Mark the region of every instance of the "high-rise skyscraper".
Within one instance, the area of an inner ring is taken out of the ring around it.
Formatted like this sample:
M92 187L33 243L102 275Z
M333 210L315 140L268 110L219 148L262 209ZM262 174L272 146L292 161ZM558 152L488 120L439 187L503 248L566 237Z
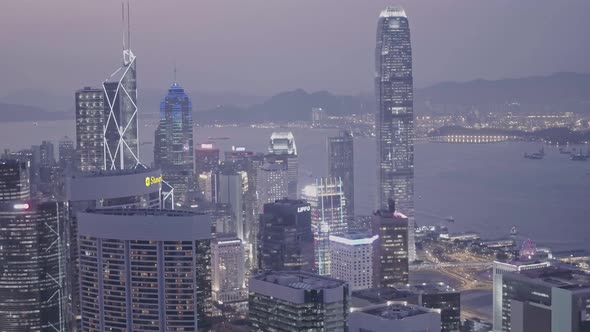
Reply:
M76 163L79 170L84 171L94 171L104 169L105 165L104 158L105 151L104 144L104 123L105 105L104 90L100 88L85 87L75 92L76 124Z
M377 235L378 239L374 243L373 270L373 279L374 287L393 287L407 284L409 280L408 239L408 218L404 215L396 211L394 202L390 200L388 209L382 209L376 212L373 218L373 235Z
M451 288L443 283L431 284L427 284L418 284L408 287L409 291L417 297L417 304L421 306L439 311L441 318L441 332L460 332L461 324L461 316L460 318L461 308L460 293L454 289Z
M544 267L546 268L515 272L508 272L503 275L502 288L503 295L502 304L502 323L501 328L494 326L494 331L511 332L559 332L564 331L581 332L590 330L590 276L585 272L556 267Z
M79 288L78 225L78 213L90 209L113 208L138 209L157 209L163 206L161 194L162 189L161 174L159 170L138 169L132 170L100 171L71 174L66 177L65 185L66 197L68 201L68 261L67 268L68 280L68 287L71 297L68 306L69 315L76 318L79 327L79 303L80 299Z
M264 204L263 212L260 216L260 227L258 237L258 259L259 269L263 271L282 271L286 270L293 271L301 270L312 271L314 263L314 252L313 235L311 227L311 207L307 202L300 200L281 199L273 203Z
M56 164L55 153L55 148L53 142L43 140L39 147L39 158L40 166L43 167L47 167L52 166Z
M371 236L361 233L346 233L339 235L330 235L331 266L330 270L332 278L347 281L350 287L351 291L370 288L373 286L373 274L372 270L373 258L373 243L377 238L377 236Z
M210 245L211 237L210 216L185 211L157 210L112 209L108 210L92 210L78 214L79 228L80 276L82 331L195 331L199 328L205 328L207 316L210 310L211 286L211 258Z
M342 180L344 195L346 199L346 209L347 217L350 219L354 218L354 143L352 134L347 131L341 131L338 136L328 138L328 175L329 177Z
M195 166L195 171L197 175L207 172L212 172L216 171L219 166L219 149L215 147L212 143L202 143L197 146L194 150Z
M65 208L63 203L53 202L39 202L28 200L0 202L0 260L2 268L0 275L0 331L66 331L66 317L64 306L66 302L65 271L65 228Z
M380 13L377 31L377 39L375 55L376 63L376 69L375 88L378 108L376 118L377 149L378 167L378 182L379 188L377 210L386 207L389 199L394 199L402 211L407 214L409 221L408 235L409 257L410 261L415 260L414 227L414 130L412 53L409 22L405 11L398 7L388 7Z
M168 93L160 104L160 122L155 132L154 149L154 159L156 167L161 168L164 180L174 188L176 202L186 203L188 191L192 188L194 183L193 172L193 137L192 104L190 99L181 86L174 82L168 91Z
M217 202L229 205L231 210L232 220L231 224L225 229L218 229L218 232L229 233L234 233L241 241L246 241L244 222L245 222L244 209L244 202L245 188L247 191L247 176L245 172L233 172L229 169L228 172L223 172L218 175Z
M277 272L271 271L253 277L249 283L249 308L250 330L267 332L274 331L346 331L347 327L349 311L349 290L346 282L300 271L294 272Z
M139 121L137 98L136 57L130 49L130 31L127 29L127 38L123 40L123 64L108 79L103 82L104 97L104 169L108 170L133 168L140 163L139 156L139 139L138 135ZM127 25L129 25L129 6L127 6ZM125 18L125 12L122 17Z
M59 142L59 164L60 168L64 171L73 171L75 163L75 144L68 136L64 136Z
M30 181L28 162L13 160L0 160L0 201L24 200L29 199L31 194Z
M66 300L65 285L65 218L65 208L63 203L53 202L40 202L30 199L29 177L26 163L10 160L0 162L0 331L66 331L66 318L64 306Z
M346 200L343 193L342 182L340 179L325 178L316 179L316 184L306 186L302 191L302 198L308 201L311 205L312 229L314 236L315 266L315 271L320 275L330 275L330 235L339 235L345 233L348 229L345 205L346 207Z
M273 202L288 197L288 171L285 165L280 163L266 163L257 170L257 185L256 189L258 201L257 204L259 210L261 214L264 204Z
M294 137L291 132L272 132L270 140L268 162L282 162L286 167L288 174L287 180L288 182L288 197L291 199L297 199L299 194L298 189L298 158L297 149Z
M245 301L247 298L247 291L245 287L245 266L244 262L245 252L243 242L237 237L225 234L217 234L211 245L212 259L212 284L213 300L226 304L233 302Z
M523 260L524 261L515 260L517 261L505 262L494 261L492 272L493 282L493 305L492 309L493 316L492 320L494 331L502 331L503 309L502 310L503 300L503 275L509 272L520 273L525 271L542 269L550 266L549 261Z

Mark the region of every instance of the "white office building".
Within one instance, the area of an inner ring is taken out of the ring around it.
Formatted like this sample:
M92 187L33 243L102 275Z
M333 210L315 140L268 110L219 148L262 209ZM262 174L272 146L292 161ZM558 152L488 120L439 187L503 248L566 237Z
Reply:
M228 303L240 301L245 301L247 298L247 291L245 287L245 254L243 242L238 237L218 234L216 239L212 241L211 249L212 253L212 290L213 300L222 303Z
M288 197L288 172L286 167L284 164L274 163L265 163L257 172L257 189L256 187L257 205L261 214L265 203L273 203L278 200Z
M337 279L347 281L352 291L371 288L373 281L372 277L373 243L378 237L360 233L346 233L341 235L330 235L331 261L331 277Z

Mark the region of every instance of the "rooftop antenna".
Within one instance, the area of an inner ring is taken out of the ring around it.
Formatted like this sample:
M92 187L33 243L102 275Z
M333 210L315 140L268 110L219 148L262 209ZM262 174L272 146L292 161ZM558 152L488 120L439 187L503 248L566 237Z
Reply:
M121 4L122 16L122 34L123 50L126 50L125 33L125 23L124 8L124 4L122 0Z
M176 59L174 62L174 83L178 82L177 81L177 74Z
M131 49L130 44L130 5L129 0L127 2L127 39L128 49Z

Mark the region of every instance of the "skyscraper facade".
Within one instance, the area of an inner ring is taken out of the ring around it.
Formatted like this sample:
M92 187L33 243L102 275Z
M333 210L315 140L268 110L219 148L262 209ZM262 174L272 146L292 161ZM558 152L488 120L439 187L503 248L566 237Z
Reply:
M225 225L224 229L218 229L218 232L229 233L234 233L241 241L246 241L245 229L244 224L245 220L244 211L244 200L245 188L247 191L247 176L245 172L231 172L231 170L225 174L224 173L218 174L217 202L220 203L226 204L230 207L232 219L230 225Z
M29 162L7 159L9 160L0 160L0 202L16 200L24 200L30 198L31 193L30 182L29 168L28 166Z
M100 171L71 174L66 177L65 185L66 197L68 201L68 218L67 222L68 238L68 263L66 267L68 276L67 285L71 296L68 306L69 315L76 318L76 325L79 325L79 302L80 298L79 271L78 232L78 213L91 209L111 208L138 209L157 209L163 206L161 196L162 186L160 170L149 170L138 168L133 170Z
M263 208L266 203L270 203L288 197L288 170L284 164L276 163L266 163L257 170L257 185L256 189L258 201L257 204L260 214Z
M281 199L273 203L264 204L263 212L260 216L260 226L258 244L258 262L260 271L296 271L301 270L312 271L314 263L314 252L313 235L311 227L311 207L307 202L300 200Z
M39 147L39 158L40 166L45 167L47 167L52 166L56 164L55 153L55 148L53 143L49 141L43 140Z
M297 149L294 137L291 132L272 132L270 140L268 162L282 162L286 167L288 174L287 180L288 182L288 197L292 199L297 199L299 194L298 189L298 158Z
M330 249L330 235L339 235L347 232L346 203L343 192L342 181L339 179L325 178L316 179L316 184L306 186L302 191L302 198L308 201L311 205L312 229L314 236L315 266L315 271L320 275L330 275L331 254Z
M105 165L104 158L104 119L105 105L104 90L99 88L85 87L75 92L76 124L76 163L79 170L84 171L94 171L104 169Z
M503 297L504 293L503 286L503 275L510 272L515 273L521 273L526 271L543 269L550 266L550 262L546 261L526 260L522 261L516 260L517 261L505 262L495 261L493 265L492 274L493 283L492 320L494 331L502 331L503 309Z
M104 97L104 132L103 136L104 140L104 169L108 170L123 169L129 169L135 167L139 162L139 152L138 129L139 118L137 102L136 58L130 49L126 48L123 52L123 65L118 69L103 83Z
M212 284L213 300L226 304L232 302L245 301L247 297L247 292L245 288L245 266L244 261L245 253L243 241L236 237L225 234L217 234L211 245L212 259Z
M346 199L346 213L348 218L350 219L354 218L354 144L353 137L351 133L347 131L341 131L338 136L328 138L328 175L329 177L342 180L344 195Z
M249 288L250 293L249 300L250 331L347 331L349 307L349 290L346 282L305 272L276 272L272 271L258 275L250 279Z
M182 203L187 201L187 195L194 182L193 173L193 167L194 163L193 154L193 133L192 110L192 103L189 97L181 86L175 83L168 89L168 93L160 104L160 122L155 132L154 149L154 159L156 167L161 168L165 180L174 188L176 201Z
M210 309L211 285L211 258L210 247L211 235L210 220L208 216L185 211L114 209L110 210L92 210L79 214L79 236L82 331L195 331L199 328L205 328L206 318Z
M388 209L382 209L376 212L373 218L373 235L377 235L378 239L374 243L373 270L373 281L374 287L393 287L407 284L409 280L408 241L407 235L408 233L408 218L395 210L395 205L391 201Z
M409 253L411 262L415 259L414 230L414 143L415 132L414 125L413 99L412 53L409 22L404 10L397 7L388 7L380 13L377 31L377 39L375 55L376 63L376 71L375 86L378 109L376 117L377 148L378 164L378 209L386 207L389 199L394 199L402 211L406 213L410 222L408 238Z
M51 202L40 202L30 199L29 177L27 163L14 160L2 160L0 166L0 330L9 332L26 331L66 331L66 317L64 307L66 297L65 290L65 229L64 224L65 208L63 203Z
M331 269L331 277L341 280L347 281L352 291L370 288L373 286L373 274L372 270L373 260L373 243L377 238L377 236L371 236L361 233L345 233L340 235L330 235Z
M68 136L64 136L59 142L59 165L62 171L73 171L75 163L75 144Z
M195 165L195 171L197 175L208 172L216 171L219 165L219 149L215 147L212 143L202 143L197 146L194 151Z
M494 331L511 332L531 331L540 332L553 332L570 331L581 332L590 330L590 316L588 312L590 305L590 275L581 271L555 267L546 267L541 269L523 271L520 273L508 272L503 275L502 287L504 295L502 301L502 323L501 330L494 325Z

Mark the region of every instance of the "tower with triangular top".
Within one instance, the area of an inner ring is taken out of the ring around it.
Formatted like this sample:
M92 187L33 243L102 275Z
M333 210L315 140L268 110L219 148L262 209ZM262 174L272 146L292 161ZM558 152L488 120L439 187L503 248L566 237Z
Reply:
M128 169L133 168L139 163L139 140L138 136L139 118L137 100L136 58L130 48L130 8L128 2L126 8L122 3L122 18L124 30L123 35L123 61L122 66L103 82L103 86L105 98L104 109L104 161L106 170Z

